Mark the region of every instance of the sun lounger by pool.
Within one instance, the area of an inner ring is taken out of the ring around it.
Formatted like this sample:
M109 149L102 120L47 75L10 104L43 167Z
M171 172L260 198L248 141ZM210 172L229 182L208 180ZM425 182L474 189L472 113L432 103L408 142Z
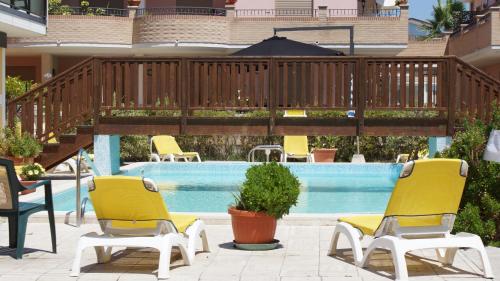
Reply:
M150 161L168 161L173 162L177 160L181 159L185 161L191 161L195 160L198 162L202 162L198 152L183 152L173 136L163 135L159 136L155 136L151 138L150 146L150 150L151 154ZM156 150L156 153L153 152L153 146Z
M160 252L158 274L158 279L164 279L169 277L170 260L172 247L179 247L186 266L192 264L195 254L197 238L201 237L204 251L209 251L208 243L204 223L191 215L178 215L170 214L156 184L151 180L145 178L120 176L107 176L103 177L96 177L89 182L89 193L103 234L91 233L80 236L72 269L71 276L78 276L80 272L80 264L83 250L88 247L95 247L99 264L110 260L112 247L135 247L154 248Z
M411 161L405 164L391 196L384 215L363 215L340 218L333 234L329 253L336 255L338 238L340 234L346 235L351 245L356 265L366 267L371 255L375 249L385 249L391 252L395 269L396 280L407 280L408 276L405 256L407 252L420 249L435 249L439 261L450 266L458 249L463 247L477 250L481 258L484 277L493 278L492 270L483 243L477 235L466 233L450 234L462 195L469 165L464 161L453 159L435 159ZM360 241L364 235L375 237L363 254Z
M288 159L304 159L308 162L314 162L314 156L309 152L307 136L284 136L284 152L281 156L281 161L286 163ZM305 110L286 110L284 116L285 117L306 117L306 113Z

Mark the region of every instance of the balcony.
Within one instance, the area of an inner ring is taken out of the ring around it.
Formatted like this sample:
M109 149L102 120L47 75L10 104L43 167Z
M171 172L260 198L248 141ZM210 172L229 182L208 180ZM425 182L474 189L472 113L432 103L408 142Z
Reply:
M24 38L14 39L9 42L13 48L24 48L37 45L41 51L56 53L67 53L73 50L75 54L127 54L138 53L134 50L141 49L141 53L150 54L188 52L200 54L226 54L258 42L273 35L273 29L282 27L327 26L349 25L354 27L354 39L357 55L394 55L406 48L408 41L408 6L394 9L330 9L323 7L316 9L236 9L231 5L223 9L215 8L175 7L136 9L122 9L89 8L85 9L68 7L63 11L49 16L50 24L46 38ZM346 31L332 30L333 31L284 32L280 35L304 42L315 43L347 52L349 45L349 35ZM381 34L391 34L391 36L381 36Z
M0 0L0 30L6 33L9 37L16 36L33 36L45 34L46 30L47 8L47 0L25 0L21 1L15 0Z
M463 24L450 36L449 43L449 54L459 56L468 62L480 65L485 65L493 63L500 63L500 6L492 7L482 13L476 14Z

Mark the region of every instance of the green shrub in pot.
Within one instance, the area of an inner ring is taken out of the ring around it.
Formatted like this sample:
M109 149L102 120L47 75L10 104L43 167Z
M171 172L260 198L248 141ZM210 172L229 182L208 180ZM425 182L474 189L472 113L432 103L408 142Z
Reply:
M26 132L20 135L15 133L10 130L6 131L6 138L8 149L9 154L17 158L33 158L38 156L42 150L42 145L32 136Z
M246 173L246 179L241 188L239 194L235 194L236 201L235 206L229 207L228 212L231 216L232 225L236 246L244 244L260 244L273 245L269 249L273 248L276 244L274 238L276 227L276 221L289 213L291 207L297 204L300 191L300 184L296 176L291 173L288 167L273 162L253 166L248 169Z
M277 219L281 218L290 212L291 207L297 204L300 191L300 183L295 175L287 167L277 163L271 162L253 166L246 171L246 179L242 186L239 194L235 195L236 199L236 209L255 212L262 212Z

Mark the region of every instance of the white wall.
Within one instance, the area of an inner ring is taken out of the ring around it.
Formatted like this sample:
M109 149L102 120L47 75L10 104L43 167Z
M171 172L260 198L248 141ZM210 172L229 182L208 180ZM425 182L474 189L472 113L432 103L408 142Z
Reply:
M246 9L275 9L275 1L273 0L238 0L235 5L235 9L241 9L239 10Z
M314 5L314 9L318 9L318 6L327 6L329 10L330 9L357 9L358 7L358 1L356 0L314 0L313 5Z

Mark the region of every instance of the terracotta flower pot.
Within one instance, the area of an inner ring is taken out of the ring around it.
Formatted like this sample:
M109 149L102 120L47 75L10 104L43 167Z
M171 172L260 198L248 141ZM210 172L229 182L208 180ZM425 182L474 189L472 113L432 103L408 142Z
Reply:
M134 7L136 7L140 5L141 1L142 0L128 0L128 5Z
M327 149L322 148L318 149L314 149L313 153L315 162L334 162L335 156L337 149Z
M27 164L33 164L34 162L34 158L26 158L10 156L6 158L10 160L14 163L15 166L19 166Z
M226 0L226 5L234 5L237 1L238 0Z
M37 182L38 181L33 181L21 180L20 183L24 186L26 187L31 185ZM35 189L31 189L33 190L24 190L20 192L20 195L24 195L28 194L33 193L37 190Z
M235 242L242 244L258 244L269 243L273 241L276 229L277 219L264 213L260 213L238 210L234 208L229 208L228 212L231 216L233 232L235 238Z

